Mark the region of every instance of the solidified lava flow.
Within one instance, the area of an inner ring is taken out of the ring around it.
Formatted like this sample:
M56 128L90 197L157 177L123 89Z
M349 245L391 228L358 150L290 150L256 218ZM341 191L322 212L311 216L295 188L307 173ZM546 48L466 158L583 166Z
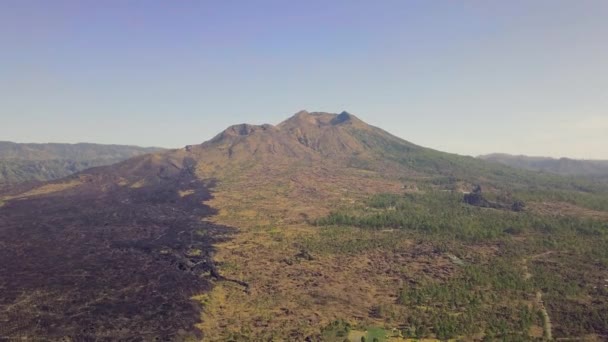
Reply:
M212 215L215 211L202 203L211 198L208 187L194 177L191 171L175 167L172 172L164 172L163 166L135 174L130 182L142 177L145 181L137 186L120 185L125 180L109 171L114 169L102 168L73 176L84 183L75 188L39 196L9 200L0 210L0 339L22 337L39 340L177 340L198 336L194 324L200 319L200 309L190 297L209 290L211 285L204 274L215 269L211 257L214 244L229 237L233 229L205 222L201 219Z

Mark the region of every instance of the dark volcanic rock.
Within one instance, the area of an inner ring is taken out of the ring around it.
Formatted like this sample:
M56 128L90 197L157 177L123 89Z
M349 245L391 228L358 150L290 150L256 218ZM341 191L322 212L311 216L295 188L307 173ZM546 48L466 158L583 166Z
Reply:
M351 120L352 116L351 114L345 111L343 111L343 112L339 114L332 120L332 124L337 125L348 121Z
M481 188L478 184L472 192L464 195L464 202L470 205L481 207L493 207L492 203L487 200L483 197Z
M214 270L212 258L213 244L226 237L231 229L201 221L203 217L213 214L214 210L202 203L210 198L209 188L194 178L186 161L183 166L167 164L146 168L140 171L146 180L140 188L119 185L113 174L104 169L81 176L88 178L78 188L36 197L8 201L0 210L0 338L24 337L45 340L58 340L64 338L80 341L97 340L178 340L197 334L193 326L200 320L200 309L190 297L210 289L210 282L200 275ZM190 193L180 197L179 190ZM190 253L194 248L201 253Z
M513 203L507 203L507 201L503 201L495 202L487 200L482 194L481 186L477 185L471 193L465 194L463 198L464 202L470 205L485 208L501 209L506 210L511 210L517 212L524 211L525 207L525 202L516 199Z

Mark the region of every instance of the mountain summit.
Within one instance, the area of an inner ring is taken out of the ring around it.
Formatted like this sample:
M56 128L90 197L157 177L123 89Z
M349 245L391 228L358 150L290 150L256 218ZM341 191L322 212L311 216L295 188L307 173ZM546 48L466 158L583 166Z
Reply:
M380 129L367 124L352 114L345 111L339 114L320 112L310 112L302 110L277 125L253 125L243 124L231 126L209 141L199 145L187 146L185 150L195 159L201 159L214 167L222 167L227 164L244 163L251 165L261 163L271 166L267 163L283 164L295 161L309 163L324 161L344 166L354 160L369 162L383 158L381 151L387 147L393 146L399 150L417 149L419 147L396 137Z
M524 185L537 182L537 177L530 173L523 177L522 172L507 168L475 158L442 152L420 146L397 137L379 128L368 124L351 113L344 111L340 113L312 112L302 110L276 125L266 124L261 125L239 124L229 127L208 141L195 145L189 145L182 149L171 150L131 159L112 167L114 174L124 174L122 178L128 178L136 174L145 175L152 180L156 176L178 173L186 169L196 174L201 179L222 179L228 174L258 179L260 175L277 175L296 168L300 173L321 167L332 172L359 171L372 172L380 177L417 179L442 178L458 179L471 183L512 182L516 180Z
M293 115L292 117L284 121L277 126L282 127L288 127L299 126L308 124L318 126L318 127L325 126L337 125L345 123L356 123L354 122L364 123L349 112L344 111L339 114L335 114L323 112L315 112L309 113L308 111L302 110Z

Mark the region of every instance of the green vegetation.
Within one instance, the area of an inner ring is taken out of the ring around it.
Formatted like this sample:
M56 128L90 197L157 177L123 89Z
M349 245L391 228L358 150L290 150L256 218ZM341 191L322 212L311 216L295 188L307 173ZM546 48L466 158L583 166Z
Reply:
M558 190L540 190L536 191L521 191L517 193L517 196L527 201L545 201L564 202L594 210L603 211L608 211L608 196L603 192L585 192Z
M369 340L373 342L381 342L385 341L386 333L385 329L374 327L368 329L367 334L367 340Z
M322 329L321 336L324 341L333 341L337 342L348 341L348 337L351 329L351 325L347 322L341 320L337 320Z
M430 246L431 255L453 261L448 276L439 272L410 275L409 282L394 290L397 296L395 305L383 309L382 315L401 328L403 337L418 338L429 337L446 339L477 335L489 340L523 341L541 337L545 324L541 310L545 306L553 324L554 338L608 333L608 221L590 218L554 215L543 215L530 211L518 212L474 207L464 203L460 193L440 191L430 191L424 194L383 194L374 196L365 202L342 208L316 221L319 231L318 238L311 237L303 244L314 253L354 253L365 250L379 250L397 252L403 239L410 239ZM608 201L608 195L561 191L562 196L554 200L581 203L602 210ZM516 195L528 202L537 197L528 192ZM494 198L512 200L513 197L494 194Z
M316 225L323 226L336 225L377 229L392 228L423 233L441 239L454 239L471 242L478 242L499 239L508 236L534 232L547 233L565 232L574 231L588 235L605 235L608 230L608 223L589 219L570 217L555 217L541 216L526 212L520 213L469 206L463 203L461 194L450 192L433 192L425 194L408 194L403 196L388 194L374 196L365 204L340 210L316 221Z
M444 282L424 280L414 286L401 289L396 303L410 308L410 314L406 319L405 335L409 337L425 337L432 332L439 340L482 333L486 335L512 338L516 336L523 337L535 321L532 310L524 302L531 292L531 286L522 278L520 270L510 263L479 266L467 266L453 278Z
M351 326L351 324L342 320L336 320L322 329L321 337L322 341L333 342L344 342L357 341L370 342L386 342L387 331L385 329L378 327L370 327L366 330L362 330Z

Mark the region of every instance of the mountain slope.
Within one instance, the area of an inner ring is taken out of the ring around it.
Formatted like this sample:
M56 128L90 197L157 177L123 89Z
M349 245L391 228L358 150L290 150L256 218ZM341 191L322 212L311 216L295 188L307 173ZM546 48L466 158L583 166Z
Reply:
M414 285L434 281L446 281L461 274L444 250L481 262L502 254L519 256L506 248L519 241L535 241L535 246L556 245L552 239L536 241L528 227L537 225L550 232L552 228L541 215L586 215L603 220L608 209L605 188L583 180L524 171L473 158L449 154L418 146L367 124L351 114L311 113L302 111L278 125L234 125L203 144L138 156L112 165L93 168L62 179L38 184L23 184L0 191L0 336L40 337L44 339L107 339L182 340L204 336L208 340L325 340L321 328L340 318L363 326L404 324L409 308L395 307L397 292ZM463 241L450 232L435 242L423 229L444 229L454 223L452 217L469 225L461 227L464 232L484 230L472 217L487 214L526 227L489 228L488 240ZM480 184L491 201L525 195L527 211L515 213L486 208L470 208L461 202L462 193L470 190ZM350 211L375 214L375 230L365 229L366 217L356 222L357 227L315 227L322 217L350 219ZM405 196L406 200L380 199L370 205L369 198L382 193ZM402 229L404 217L393 217L406 209L411 230ZM510 234L520 229L531 234L510 240ZM436 217L443 221L432 225L424 221ZM341 208L348 214L327 216ZM414 199L428 195L422 206ZM447 195L452 202L441 202Z
M254 175L256 169L270 169L284 171L295 164L299 168L323 165L330 167L353 170L364 170L397 179L413 179L444 186L456 186L458 182L486 184L496 187L507 187L511 189L525 189L529 187L574 190L586 189L592 191L595 185L586 180L545 175L503 166L475 158L446 153L419 146L392 135L381 129L368 125L353 115L346 112L335 114L302 111L276 126L268 125L256 126L247 124L232 126L205 144L188 146L184 154L206 162L199 164L200 177L221 177L228 172L247 169Z
M144 148L135 146L90 144L86 143L72 144L22 144L0 141L0 185L14 184L26 181L40 181L58 179L88 168L92 167L112 164L138 155L160 151L160 148Z

